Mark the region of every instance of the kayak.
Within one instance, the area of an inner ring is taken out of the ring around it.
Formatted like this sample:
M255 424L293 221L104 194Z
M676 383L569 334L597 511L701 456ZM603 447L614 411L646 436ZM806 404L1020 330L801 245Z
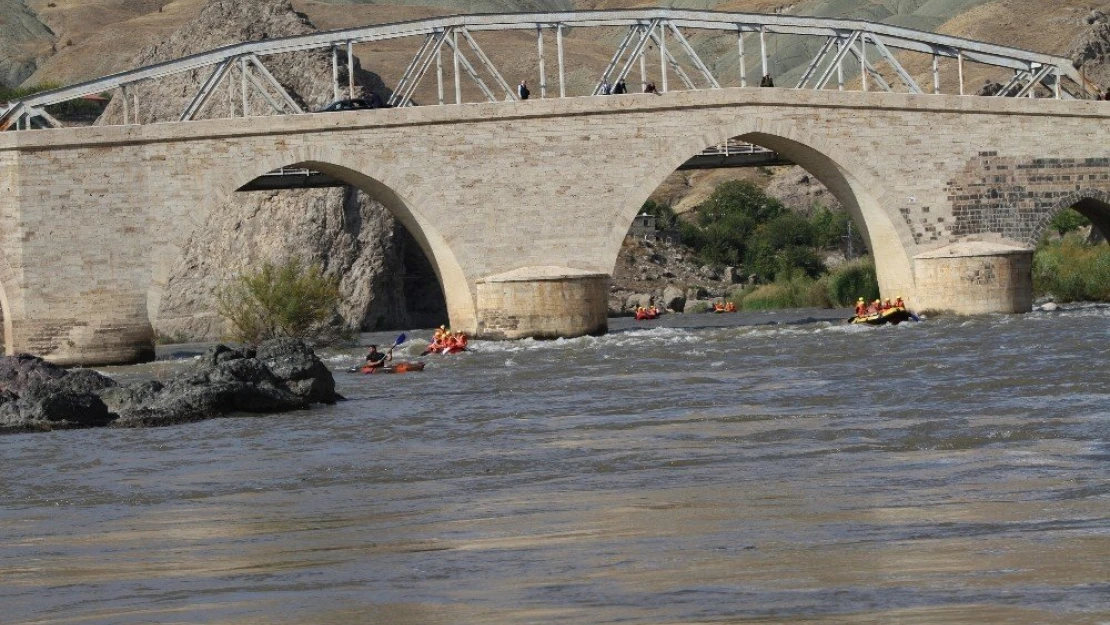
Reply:
M389 366L381 367L370 367L368 366L354 367L349 371L367 374L387 374L396 373L419 372L423 371L426 363L417 361L418 362L397 362Z
M856 315L850 319L849 323L854 324L882 325L889 324L896 325L902 322L911 320L918 321L919 319L904 307L898 307L860 317Z
M658 313L641 312L637 312L635 316L636 320L653 320L659 318L660 314Z

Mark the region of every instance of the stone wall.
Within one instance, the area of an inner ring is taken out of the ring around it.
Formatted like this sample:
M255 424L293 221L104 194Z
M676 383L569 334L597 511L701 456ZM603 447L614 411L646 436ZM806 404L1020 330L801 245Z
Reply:
M1110 158L1098 157L1077 159L1044 157L1024 160L1012 157L1000 157L997 152L983 152L970 162L957 178L949 182L948 188L952 211L952 220L946 225L943 221L923 222L931 240L990 233L1034 247L1055 214L1086 199L1094 199L1106 204L1108 198L1106 190L1110 189ZM914 235L924 237L920 228Z

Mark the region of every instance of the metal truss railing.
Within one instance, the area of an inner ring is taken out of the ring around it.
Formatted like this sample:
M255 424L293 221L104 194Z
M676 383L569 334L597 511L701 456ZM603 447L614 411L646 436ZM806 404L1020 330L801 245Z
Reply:
M846 76L859 73L858 89L925 93L898 57L908 52L932 57L932 93L941 93L940 60L955 60L959 95L965 95L965 63L977 63L1014 72L1000 96L1033 97L1046 94L1058 99L1088 99L1094 95L1068 59L1014 48L872 22L792 16L663 9L462 15L340 30L237 44L37 94L0 107L0 130L62 125L44 107L82 97L116 91L123 101L123 124L139 123L139 84L186 72L206 71L207 77L180 115L179 121L195 120L204 110L214 92L223 87L242 100L245 115L248 94L258 94L269 107L269 114L294 114L306 112L264 65L263 57L312 50L331 50L334 98L355 95L353 45L419 37L422 44L392 91L391 106L410 106L423 79L435 66L437 103L447 104L444 55L449 55L454 82L454 103L463 103L462 75L468 76L488 101L519 99L517 93L476 40L475 33L506 31L535 32L538 56L539 98L550 97L545 38L555 37L557 96L567 97L565 37L569 29L598 28L627 29L609 63L598 77L593 94L603 93L604 85L627 79L638 67L642 90L647 84L649 55L658 64L659 92L671 91L671 74L688 89L748 86L749 49L757 48L759 77L769 77L768 38L777 35L815 37L821 44L794 89L847 89ZM722 63L707 63L687 37L695 31L734 37L737 45L728 53L740 68L731 78L713 74ZM347 85L340 84L340 67L346 62ZM897 79L893 85L882 75L882 68Z

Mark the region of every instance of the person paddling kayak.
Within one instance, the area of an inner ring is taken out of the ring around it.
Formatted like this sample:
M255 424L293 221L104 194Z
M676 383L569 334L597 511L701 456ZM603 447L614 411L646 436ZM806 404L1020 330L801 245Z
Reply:
M377 345L370 345L365 361L365 367L368 367L372 369L384 367L388 362L392 360L392 349L387 353L380 352Z

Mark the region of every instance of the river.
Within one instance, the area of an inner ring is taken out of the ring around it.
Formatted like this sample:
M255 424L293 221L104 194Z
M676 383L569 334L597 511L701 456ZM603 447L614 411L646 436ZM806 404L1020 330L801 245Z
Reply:
M827 312L677 316L648 324L616 319L605 337L554 341L476 342L474 353L431 358L424 374L360 376L340 372L359 354L354 350L327 355L347 402L309 412L211 421L162 429L73 431L0 437L0 623L49 624L219 623L224 624L461 624L555 623L966 624L1110 624L1110 307L1087 306L1057 313L939 319L893 327L848 327ZM167 375L188 363L189 349L173 348L170 361L108 371L123 378ZM413 358L422 345L415 339L401 349ZM389 344L394 334L363 337Z

